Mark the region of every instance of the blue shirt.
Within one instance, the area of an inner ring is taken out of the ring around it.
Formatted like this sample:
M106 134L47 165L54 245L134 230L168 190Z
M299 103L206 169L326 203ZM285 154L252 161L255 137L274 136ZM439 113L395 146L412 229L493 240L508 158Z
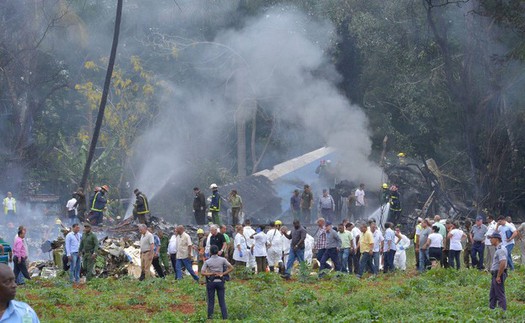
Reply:
M156 234L152 235L154 236L154 253L156 254L160 246L160 239Z
M71 256L72 253L77 253L79 252L79 248L82 235L79 233L69 232L71 233L68 233L65 240L65 244L66 254L67 256Z
M395 233L392 229L388 228L385 232L384 239L384 249L385 251L394 250L395 252L396 248L395 238L396 239ZM388 243L390 240L390 248L388 248Z
M291 207L293 211L298 211L300 210L300 206L301 198L298 194L296 197L295 193L291 198L290 201Z
M2 240L0 238L0 244L3 246L4 250L4 255L0 254L0 263L8 264L9 260L9 254L12 250L10 245Z
M8 307L0 319L0 323L30 323L28 322L36 323L40 322L37 315L33 309L27 304L19 301L11 300Z

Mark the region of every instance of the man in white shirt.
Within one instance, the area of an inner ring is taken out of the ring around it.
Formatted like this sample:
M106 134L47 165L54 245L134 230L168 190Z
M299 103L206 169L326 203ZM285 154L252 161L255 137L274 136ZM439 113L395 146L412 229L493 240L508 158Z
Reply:
M66 254L70 263L70 282L78 284L80 281L80 273L81 263L79 253L79 248L82 236L79 232L81 227L76 223L72 225L72 231L66 235L65 244L65 248Z
M365 189L365 184L361 183L358 189L356 189L355 194L355 204L356 208L355 209L356 219L361 219L365 216L366 201L364 187Z
M394 230L392 230L393 224L394 223L389 222L385 223L385 229L384 253L384 273L388 273L390 271L394 271L394 261L396 250L396 236Z
M247 245L248 249L252 248L254 244L254 238L250 238L255 234L255 230L251 227L251 222L248 218L246 221L245 219L245 224L243 230L243 234L246 240ZM249 256L247 264L247 267L250 268L255 269L256 265L256 263L255 258L251 252L248 253Z
M507 268L512 271L514 270L514 266L512 258L512 251L514 247L515 243L515 237L519 234L514 225L509 224L504 216L500 216L498 219L498 224L495 230L500 234L502 238L501 245L507 249Z
M152 234L148 230L146 224L139 224L138 228L141 235L140 242L141 266L141 274L139 280L143 280L147 277L152 277L151 266L153 258L154 248L154 238Z
M168 245L168 252L172 267L173 267L173 272L176 273L176 263L177 243L177 238L176 227L174 230L174 233L170 238Z
M195 281L199 282L199 277L194 273L192 266L192 257L193 245L190 237L185 231L184 227L182 225L178 225L176 230L177 234L176 239L177 246L176 261L176 279L178 280L182 279L182 267L184 266L189 274L193 277Z
M352 234L353 240L352 239L353 249L354 249L349 258L350 260L351 258L351 263L349 263L349 273L352 273L352 270L356 276L359 272L360 254L360 253L357 247L358 247L358 243L360 238L361 232L358 225L354 225L353 223L349 223L346 230L350 230Z
M382 232L378 229L376 224L374 221L370 221L369 226L370 231L372 232L374 241L373 252L373 259L374 275L377 275L380 269L381 254L382 254L384 246L384 238Z
M487 268L487 270L490 270L496 247L491 244L491 241L489 237L494 233L496 228L497 224L492 215L487 215L487 229L488 229L485 235L486 236L485 241L486 256L485 257L485 268Z
M333 216L335 209L335 203L333 198L329 193L327 189L323 189L323 193L319 200L318 210L321 215L321 217L326 219L327 221L331 221L333 220Z
M77 204L76 193L73 193L72 198L67 202L66 206L68 214L68 218L70 219L72 225L73 224L74 224L76 220L77 213L76 204Z

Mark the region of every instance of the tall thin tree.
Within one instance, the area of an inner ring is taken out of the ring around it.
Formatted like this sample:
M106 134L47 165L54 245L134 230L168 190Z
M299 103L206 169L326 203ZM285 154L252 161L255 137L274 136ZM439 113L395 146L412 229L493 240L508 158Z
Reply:
M116 53L118 45L123 4L123 0L118 0L116 12L116 16L114 30L112 46L104 85L99 108L97 118L90 145L88 155L80 184L80 187L85 188L90 171L91 164L93 160L95 151L104 117L105 110L112 74L116 58Z

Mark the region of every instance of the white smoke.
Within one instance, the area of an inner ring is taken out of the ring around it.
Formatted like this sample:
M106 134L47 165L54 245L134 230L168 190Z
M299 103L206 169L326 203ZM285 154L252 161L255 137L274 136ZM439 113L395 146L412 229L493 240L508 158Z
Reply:
M222 136L234 127L235 118L251 115L256 103L263 107L279 120L295 124L304 130L300 141L320 142L337 148L341 152L343 169L349 178L376 185L380 182L380 169L368 160L371 150L371 143L366 116L360 108L350 103L346 97L339 92L336 82L340 79L327 53L335 36L333 26L328 22L313 21L310 17L295 9L274 8L257 17L246 20L241 28L224 30L211 42L196 42L190 46L181 46L180 54L171 64L186 64L193 67L193 76L184 82L164 82L165 93L162 99L163 111L159 122L140 139L136 163L141 166L136 185L152 197L168 183L190 174L197 160L214 158L224 152L226 141ZM298 144L281 129L279 139L291 146Z

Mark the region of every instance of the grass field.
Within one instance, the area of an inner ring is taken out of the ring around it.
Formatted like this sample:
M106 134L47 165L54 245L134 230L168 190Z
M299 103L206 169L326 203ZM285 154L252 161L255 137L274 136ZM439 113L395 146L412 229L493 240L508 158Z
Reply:
M239 320L255 322L314 322L318 321L339 322L479 322L525 322L525 267L518 268L509 277L506 283L508 309L506 314L499 310L493 311L488 309L488 295L490 284L490 274L466 269L460 271L436 269L420 275L413 270L380 276L376 278L358 280L354 276L329 274L319 281L316 275L297 280L284 281L278 275L262 274L248 280L233 280L227 283L226 297L230 320ZM150 321L159 322L206 321L205 286L194 283L190 276L178 282L172 277L165 280L157 279L141 282L130 279L98 279L73 289L65 277L52 280L35 279L17 290L17 299L31 304L43 322L139 322ZM220 319L220 311L217 303L215 317Z

